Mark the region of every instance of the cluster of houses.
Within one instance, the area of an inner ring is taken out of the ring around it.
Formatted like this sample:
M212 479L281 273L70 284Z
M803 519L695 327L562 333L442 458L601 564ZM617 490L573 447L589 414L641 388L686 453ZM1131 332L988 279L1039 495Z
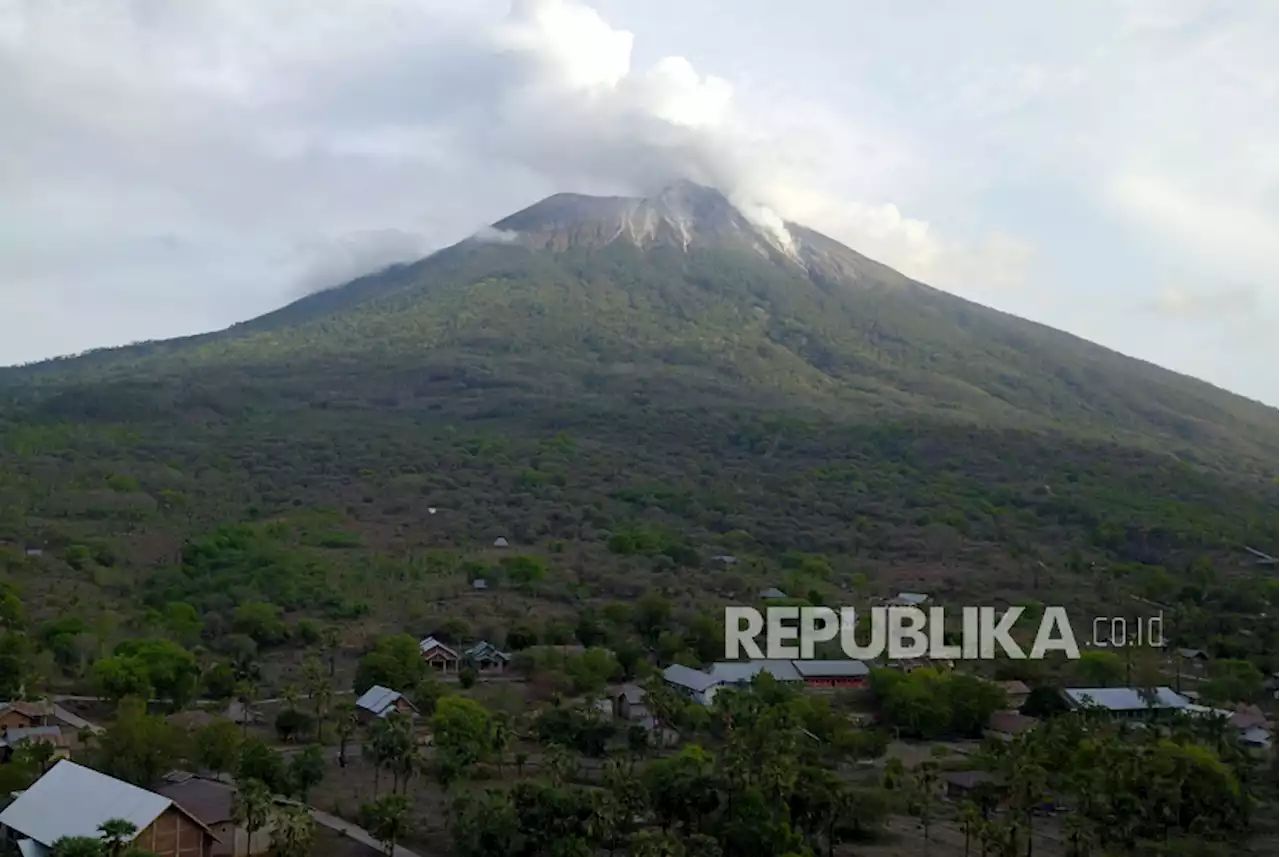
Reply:
M58 762L0 813L0 833L24 857L46 857L57 840L66 837L100 837L99 827L106 821L123 818L137 829L128 844L162 857L220 857L224 855L262 853L269 849L269 833L255 834L256 849L250 849L246 831L236 826L231 809L234 791L229 785L201 779L208 786L197 793L194 787L181 788L178 795L165 786L181 787L181 783L169 782L153 791L130 784L65 759Z
M79 746L83 736L102 733L102 728L85 720L59 704L47 701L12 701L0 703L0 763L7 763L19 747L29 743L42 743L52 746L51 759L69 759L72 750Z
M822 660L803 660L759 659L733 662L725 661L715 663L704 672L681 665L672 665L663 670L662 677L666 684L685 696L704 705L711 705L718 690L723 687L746 687L759 673L769 673L776 681L797 683L812 688L859 688L867 686L870 670L864 662L844 659Z
M437 671L446 674L458 672L463 665L469 665L482 674L504 673L513 658L486 640L460 651L431 635L419 641L420 655L425 663ZM358 697L355 704L358 719L365 723L388 716L395 711L413 717L418 716L418 709L402 692L375 684Z

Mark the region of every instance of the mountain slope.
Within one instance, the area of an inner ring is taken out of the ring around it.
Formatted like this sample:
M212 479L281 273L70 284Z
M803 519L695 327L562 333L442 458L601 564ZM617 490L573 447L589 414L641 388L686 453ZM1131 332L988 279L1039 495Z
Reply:
M1190 604L1204 622L1191 644L1247 626L1275 605L1275 580L1258 571L1244 547L1276 552L1276 410L923 285L801 226L748 218L715 192L682 183L651 199L554 196L428 258L372 274L223 331L0 371L0 565L40 592L51 615L100 604L132 616L142 589L158 607L177 599L229 616L238 602L265 600L309 616L367 616L386 630L426 632L443 611L502 628L534 608L567 618L575 606L662 589L686 606L722 607L725 595L780 585L837 603L856 591L926 588L961 604L989 598L1075 605L1092 617L1130 595ZM507 589L501 601L466 601L470 575L499 580L503 570L488 548L498 536L547 560L550 572L534 597ZM184 542L221 546L239 558L215 569L190 569L176 559ZM42 545L46 561L11 557L5 543ZM271 542L260 557L240 555L254 537ZM1246 650L1276 639L1260 630Z
M918 417L1066 432L1139 444L1222 466L1274 466L1277 411L1210 385L1104 349L1073 336L989 309L920 284L805 227L767 228L747 218L716 191L682 182L647 200L558 194L500 221L489 231L410 265L399 266L305 298L280 310L217 334L94 353L82 359L44 364L61 375L97 370L127 376L232 366L296 366L339 359L370 370L361 386L375 390L372 367L465 366L547 396L665 394L674 403L708 400L755 406L807 407L847 419ZM15 374L27 378L47 370L39 365Z

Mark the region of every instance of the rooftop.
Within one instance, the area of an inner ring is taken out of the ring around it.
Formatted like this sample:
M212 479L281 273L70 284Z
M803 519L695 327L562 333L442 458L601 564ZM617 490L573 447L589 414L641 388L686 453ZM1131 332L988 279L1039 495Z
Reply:
M807 678L842 677L861 677L868 676L870 671L864 661L844 659L822 660L806 660L802 659L791 662L800 676Z
M193 776L165 783L154 790L160 795L169 798L195 818L208 826L219 824L233 819L234 815L232 811L235 791L232 786L206 778Z
M1168 687L1152 688L1153 697L1149 705L1137 688L1084 688L1068 689L1064 692L1074 707L1093 705L1113 711L1131 711L1151 709L1183 709L1188 705L1188 701Z
M664 669L662 674L665 681L678 686L683 687L696 693L702 692L713 686L720 684L723 680L716 679L706 673L678 664L674 664Z
M380 717L387 713L402 696L401 693L379 685L375 685L369 689L357 699L355 703L356 707L369 711Z
M0 824L24 835L47 847L63 836L99 837L98 827L109 819L124 819L130 821L140 830L145 829L173 803L170 799L66 760L57 763L0 814Z
M791 660L772 660L766 659L737 662L722 661L712 665L709 672L710 677L717 682L729 684L748 682L761 672L766 672L779 681L801 681L801 674Z

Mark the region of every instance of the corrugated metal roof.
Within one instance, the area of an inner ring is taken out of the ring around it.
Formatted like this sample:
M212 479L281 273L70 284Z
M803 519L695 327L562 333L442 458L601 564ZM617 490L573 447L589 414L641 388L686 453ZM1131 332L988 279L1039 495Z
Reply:
M33 739L45 739L56 745L65 745L67 741L63 738L61 726L17 727L6 729L0 736L0 746L14 746L26 740Z
M918 605L927 602L931 596L923 593L907 592L899 592L893 600L908 605Z
M642 704L646 698L647 694L643 687L633 684L627 684L622 687L617 694L617 696L624 697L630 704L635 705Z
M793 662L794 667L800 675L806 678L839 677L860 677L869 675L869 669L863 661L845 659L823 660L807 660L801 659Z
M432 650L439 649L447 652L455 657L457 656L457 651L447 645L433 636L429 636L420 641L419 647L422 654L426 654Z
M761 672L767 672L780 681L800 681L801 676L793 662L788 660L772 660L766 659L737 662L717 662L711 666L710 675L713 679L729 684L747 682Z
M380 716L393 706L396 701L403 695L398 692L379 685L375 685L365 692L355 703L356 707L369 711Z
M758 595L759 598L764 599L784 599L788 597L784 592L776 588L769 588L761 591Z
M668 682L695 692L701 692L719 683L708 674L682 665L674 664L663 669L663 678Z
M65 836L99 837L98 827L108 819L123 819L130 821L140 830L144 829L172 804L170 799L63 759L56 764L0 814L0 823L46 846Z
M49 853L47 849L32 839L21 839L17 844L22 857L45 857Z
M1167 687L1153 688L1154 697L1150 706L1136 688L1094 688L1068 689L1063 691L1075 706L1095 705L1113 711L1125 711L1144 710L1149 708L1160 709L1184 709L1188 704L1188 700Z

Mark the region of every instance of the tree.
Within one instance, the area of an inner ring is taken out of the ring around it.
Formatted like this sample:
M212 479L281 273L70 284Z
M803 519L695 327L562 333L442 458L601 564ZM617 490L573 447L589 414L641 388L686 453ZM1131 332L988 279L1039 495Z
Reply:
M98 828L107 857L119 857L127 844L132 841L138 832L137 826L127 819L113 818L103 822Z
M172 767L179 757L181 748L181 736L178 729L161 718L147 714L145 702L132 698L125 698L118 708L116 720L101 736L97 753L99 765L104 772L139 786L147 787Z
M328 662L328 675L332 679L336 672L336 663L337 655L341 648L341 635L339 629L334 626L327 626L322 633L322 649Z
M116 647L115 657L129 659L140 665L156 695L170 701L174 709L179 709L193 697L200 680L200 669L194 655L177 643L166 639L135 639L125 641Z
M90 836L64 836L53 842L49 852L52 857L104 857L104 844L101 839Z
M283 793L289 791L290 784L286 764L282 755L257 738L244 741L241 748L236 774L237 780L256 780L274 793Z
M339 753L338 760L340 768L345 768L347 763L347 746L354 734L358 725L358 721L354 704L349 700L343 700L335 709L334 713L339 742Z
M910 803L912 814L919 819L923 833L926 855L930 845L930 829L933 821L937 797L937 786L939 778L937 763L931 760L919 764L913 773Z
M1081 654L1073 667L1082 682L1091 687L1108 687L1121 681L1125 674L1125 665L1123 659L1117 654L1107 651L1088 651Z
M376 684L402 691L415 687L427 669L422 660L418 642L408 635L400 634L379 639L373 649L361 659L358 665L353 686L358 695Z
M278 712L275 721L275 729L279 738L286 743L292 743L295 737L309 733L314 719L308 714L295 708L287 707Z
M326 767L323 748L316 744L311 744L292 757L289 764L288 775L293 791L303 803L307 803L309 791L322 782L326 771Z
M450 696L440 700L432 720L434 740L438 755L448 757L449 761L464 771L488 757L490 751L493 731L491 714L482 706L473 700L458 696Z
M406 830L410 803L405 795L396 793L387 793L361 806L359 816L361 825L384 846L386 855L394 855L396 841Z
M506 634L506 644L514 653L537 645L538 641L537 633L527 625L514 625Z
M237 631L251 637L260 646L277 645L288 638L288 631L280 616L279 608L272 604L260 602L247 602L239 605L235 610L234 626Z
M474 667L468 664L459 670L458 677L460 686L465 690L469 689L474 686L478 678L478 672Z
M306 857L310 854L315 832L315 823L309 812L301 807L280 807L275 810L273 818L272 843L273 851L280 857Z
M238 761L242 740L240 729L231 721L224 719L218 719L199 729L194 733L192 741L195 762L216 776L234 769Z
M93 665L92 680L95 687L101 695L116 703L127 697L135 697L145 700L149 699L154 692L146 666L134 658L114 656L100 659Z
M248 840L252 842L254 833L262 829L271 818L274 803L270 788L260 780L252 778L239 779L237 790L232 802L232 815L237 824L246 830Z
M324 722L332 704L333 692L329 679L325 674L323 666L318 660L311 658L304 665L304 673L307 691L309 697L312 703L316 726L316 743L323 741Z

